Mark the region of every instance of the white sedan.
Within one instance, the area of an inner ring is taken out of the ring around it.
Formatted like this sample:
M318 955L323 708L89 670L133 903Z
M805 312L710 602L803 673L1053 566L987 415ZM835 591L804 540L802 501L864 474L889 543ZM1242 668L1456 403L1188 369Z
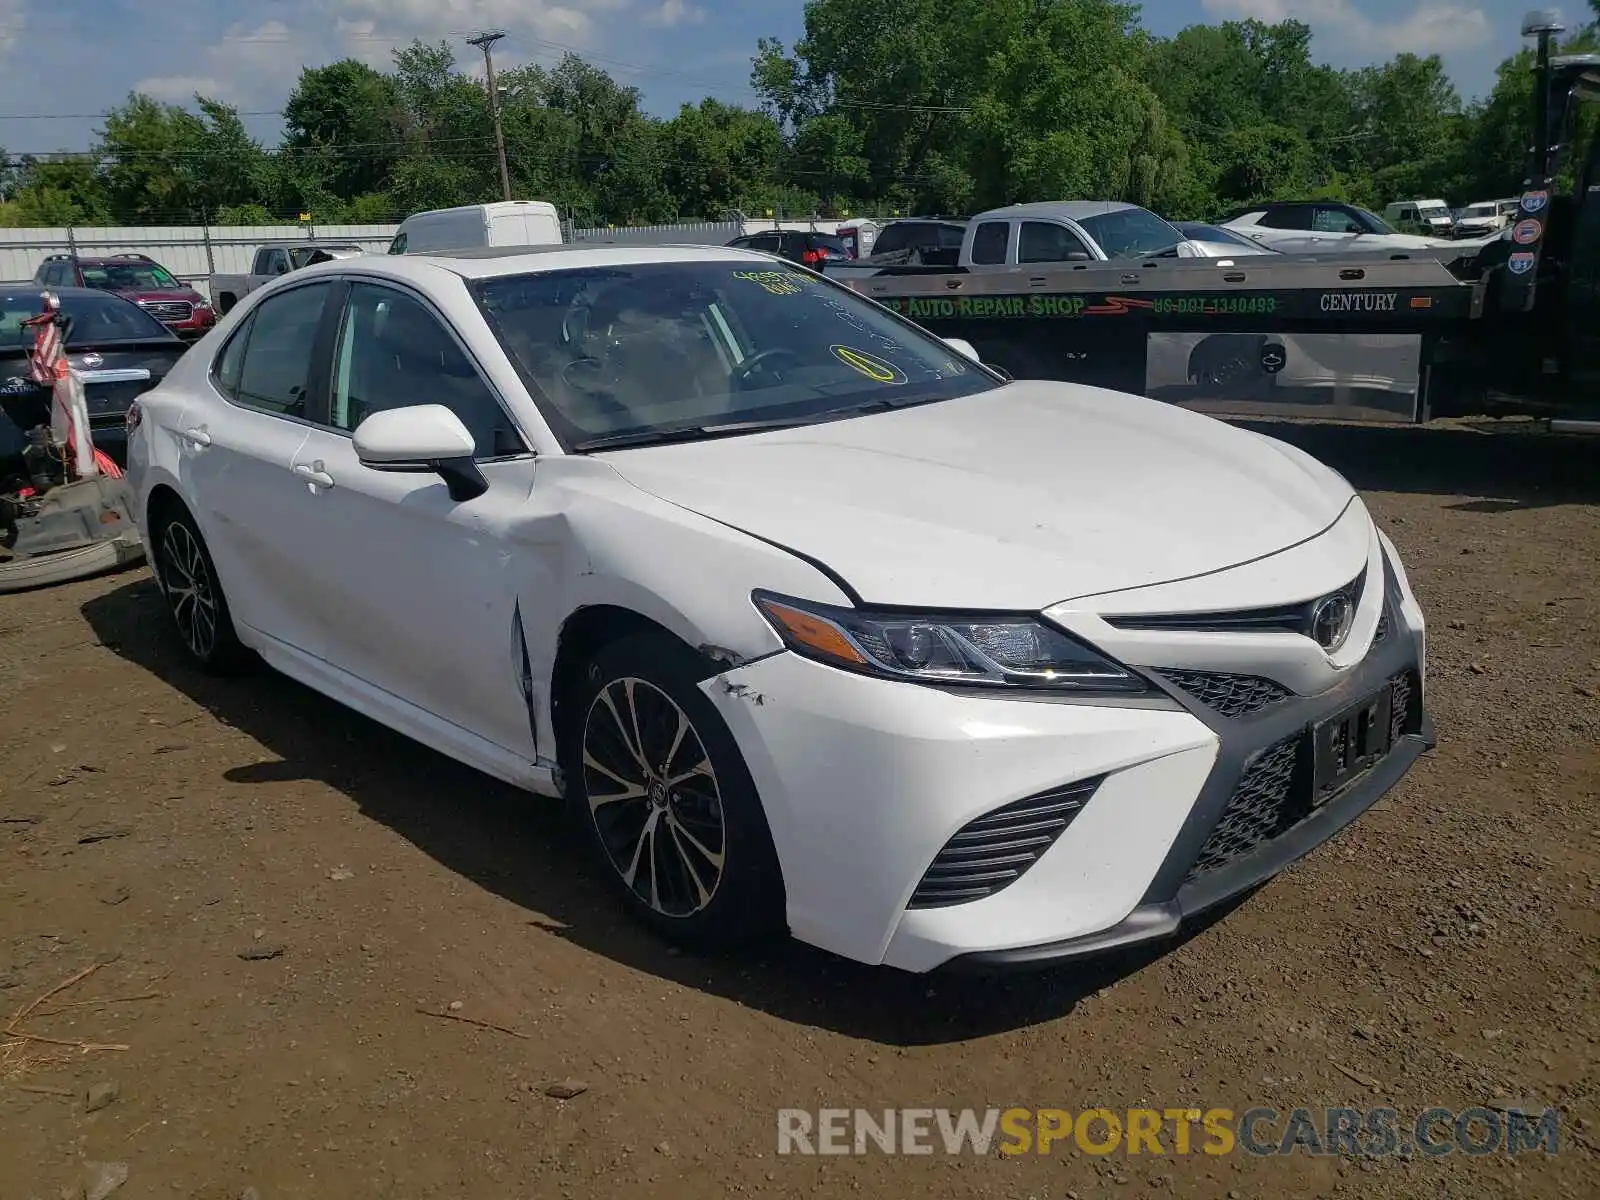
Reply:
M1259 884L1354 819L1399 780L1425 748L1423 619L1394 549L1341 476L1289 445L1140 397L1055 382L1011 382L899 317L801 267L733 248L561 248L354 259L303 269L247 297L131 414L130 482L161 587L186 648L205 669L228 672L253 657L468 765L570 804L622 901L664 936L708 947L782 930L849 958L906 969L1039 963L1172 935L1188 917Z

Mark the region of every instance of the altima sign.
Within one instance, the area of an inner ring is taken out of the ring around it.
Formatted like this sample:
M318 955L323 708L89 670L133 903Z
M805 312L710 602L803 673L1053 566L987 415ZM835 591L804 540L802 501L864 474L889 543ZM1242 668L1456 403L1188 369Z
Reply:
M1394 312L1397 306L1398 293L1378 293L1366 291L1332 292L1323 294L1320 299L1320 309L1325 312Z

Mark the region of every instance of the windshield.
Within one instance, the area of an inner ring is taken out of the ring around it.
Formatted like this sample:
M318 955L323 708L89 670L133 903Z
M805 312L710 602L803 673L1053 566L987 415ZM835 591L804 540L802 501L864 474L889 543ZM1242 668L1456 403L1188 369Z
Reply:
M1351 209L1366 226L1368 232L1382 234L1395 234L1399 232L1372 212L1363 208L1356 207Z
M159 265L147 263L82 264L81 273L85 286L106 290L121 291L158 290L180 290L184 287L176 278Z
M1180 232L1165 220L1142 208L1128 208L1079 219L1078 223L1111 259L1141 257L1172 246L1184 240Z
M1418 204L1418 212L1424 219L1448 219L1450 210L1442 203L1437 204Z
M1461 214L1465 218L1491 218L1497 215L1497 207L1492 204L1468 205Z
M934 402L999 387L998 380L939 341L847 289L795 268L731 259L562 270L481 280L472 289L494 332L564 445L577 450L593 439L617 435L650 434L752 421L805 425L863 408Z
M1175 227L1189 240L1240 245L1252 249L1260 249L1260 245L1247 237L1232 230L1217 226L1199 223L1183 223Z
M113 296L79 294L61 295L61 311L72 319L67 344L77 345L149 338L171 340L175 336L166 327L132 303ZM40 288L0 292L0 351L33 345L33 331L22 324L42 311Z

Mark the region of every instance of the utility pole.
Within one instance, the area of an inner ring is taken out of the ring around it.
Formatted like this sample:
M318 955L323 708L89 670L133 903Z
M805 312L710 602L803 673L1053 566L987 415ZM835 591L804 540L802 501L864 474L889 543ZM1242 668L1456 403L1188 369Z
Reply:
M485 58L488 92L504 199L508 201L513 199L506 154L496 81L492 59L492 46L506 35L505 30L490 30L478 33L467 39L467 44L480 48Z

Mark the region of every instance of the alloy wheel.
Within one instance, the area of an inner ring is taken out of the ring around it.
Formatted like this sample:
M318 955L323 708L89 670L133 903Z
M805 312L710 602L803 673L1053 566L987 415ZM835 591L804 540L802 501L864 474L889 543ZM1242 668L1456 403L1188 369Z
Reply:
M684 710L660 688L640 678L626 677L609 682L594 699L586 716L582 744L582 771L590 815L611 864L634 895L656 913L673 918L693 917L711 903L724 874L727 831L716 773L701 738Z
M208 660L216 649L218 615L216 593L206 560L198 540L185 523L173 520L163 531L161 547L161 573L164 590L180 634L191 653L203 662Z

